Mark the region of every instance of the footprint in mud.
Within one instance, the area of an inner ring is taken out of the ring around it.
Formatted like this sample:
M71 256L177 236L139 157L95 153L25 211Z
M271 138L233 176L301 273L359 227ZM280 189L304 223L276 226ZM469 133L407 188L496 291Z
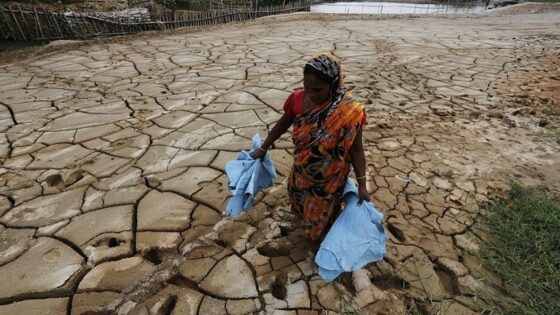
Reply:
M163 261L159 253L156 249L151 249L149 250L143 254L144 259L148 260L149 261L155 265L158 265L162 263Z
M84 177L84 171L80 169L68 172L64 177L60 173L52 174L45 178L44 182L50 187L55 187L61 190L66 187L73 185Z
M109 248L113 248L119 246L121 242L119 240L114 237L110 238L107 242L107 244Z
M59 174L55 174L51 175L46 178L45 177L45 181L49 187L57 187L62 184L63 184L63 179L61 175Z
M458 286L457 278L455 277L449 272L438 267L437 266L434 270L444 288L450 295L454 296L460 293Z
M387 270L383 271L377 267L369 268L370 272L371 270L371 275L370 279L373 284L377 287L383 290L398 289L406 289L410 288L410 284L403 279L398 275L396 274L394 270L388 271Z
M286 239L279 239L267 243L257 248L258 254L269 257L289 256L291 250L294 246Z
M287 296L287 292L288 276L283 272L279 272L275 277L274 281L271 285L271 294L276 298L280 300L285 300Z
M175 314L176 311L174 310L176 306L178 300L177 296L173 295L169 295L171 296L167 296L164 300L159 302L158 304L159 308L153 313L157 314L171 314Z

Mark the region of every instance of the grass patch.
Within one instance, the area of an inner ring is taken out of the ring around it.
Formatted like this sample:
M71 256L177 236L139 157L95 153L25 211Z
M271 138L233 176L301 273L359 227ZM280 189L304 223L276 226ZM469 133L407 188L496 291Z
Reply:
M554 140L558 143L560 143L560 128L552 126L545 129L547 130L544 131L544 135Z
M538 136L549 139L556 142L560 144L560 127L558 127L554 125L549 125L545 127L544 127L538 132Z
M495 203L489 206L487 222L493 237L480 254L488 268L497 274L503 281L505 288L517 305L513 307L504 307L502 311L507 314L558 314L560 306L560 203L549 198L538 190L514 184L509 193L509 199Z

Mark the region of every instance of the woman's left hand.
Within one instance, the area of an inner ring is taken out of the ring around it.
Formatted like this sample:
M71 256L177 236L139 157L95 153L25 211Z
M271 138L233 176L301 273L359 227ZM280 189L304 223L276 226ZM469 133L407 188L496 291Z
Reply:
M361 186L363 187L359 187L358 191L359 195L359 203L358 203L360 206L365 199L366 202L370 202L370 197L369 193L366 188L365 186Z

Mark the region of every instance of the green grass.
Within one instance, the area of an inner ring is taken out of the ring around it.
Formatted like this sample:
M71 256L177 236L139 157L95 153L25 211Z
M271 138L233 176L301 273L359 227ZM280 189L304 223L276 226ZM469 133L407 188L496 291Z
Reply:
M554 127L550 127L545 131L545 135L551 138L557 142L560 143L560 128Z
M538 190L514 184L510 191L508 200L497 202L489 206L487 222L494 239L489 242L481 253L484 263L501 278L508 294L515 300L517 305L503 308L504 314L560 314L560 203L549 198Z
M560 144L560 127L556 127L555 125L548 125L540 130L537 134L541 137L547 138Z

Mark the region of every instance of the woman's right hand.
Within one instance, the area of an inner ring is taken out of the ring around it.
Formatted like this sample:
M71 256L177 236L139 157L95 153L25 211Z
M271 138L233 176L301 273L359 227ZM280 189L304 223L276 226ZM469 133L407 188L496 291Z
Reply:
M252 155L254 159L261 159L265 156L266 152L266 151L259 148L257 148L253 151Z

